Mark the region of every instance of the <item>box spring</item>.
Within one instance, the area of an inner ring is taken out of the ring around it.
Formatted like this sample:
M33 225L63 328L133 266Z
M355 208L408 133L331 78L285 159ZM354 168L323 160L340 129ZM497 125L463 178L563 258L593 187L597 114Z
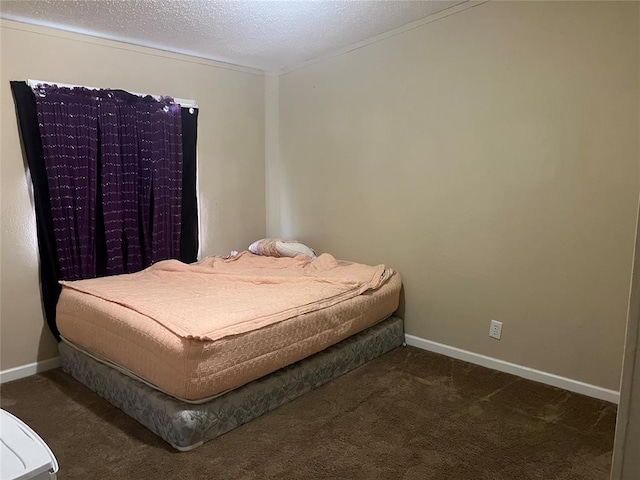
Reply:
M404 340L403 321L393 316L320 352L201 404L192 404L181 401L123 373L62 342L59 346L63 369L92 390L151 430L178 450L190 450L251 420L260 416L401 345Z

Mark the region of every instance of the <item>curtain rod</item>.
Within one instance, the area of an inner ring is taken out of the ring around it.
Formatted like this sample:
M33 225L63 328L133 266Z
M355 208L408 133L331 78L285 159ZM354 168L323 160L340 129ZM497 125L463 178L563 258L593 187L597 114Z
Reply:
M54 85L59 87L74 88L78 87L93 90L98 90L101 88L94 87L54 82L38 80L28 79L27 83L33 90L37 85L42 84ZM179 104L183 107L199 108L195 100L179 98L174 97L174 101ZM143 94L132 92L128 92L135 95L144 96L150 96L156 99L156 100L160 100L161 96L157 95Z

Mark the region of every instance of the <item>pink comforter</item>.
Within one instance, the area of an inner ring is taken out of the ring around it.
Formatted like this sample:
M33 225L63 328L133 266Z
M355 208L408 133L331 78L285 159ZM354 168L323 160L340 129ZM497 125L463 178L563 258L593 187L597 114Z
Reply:
M312 261L304 256L289 258L260 257L245 251L232 258L208 257L199 263L190 265L174 260L162 261L138 273L61 283L64 288L71 288L124 306L149 317L181 337L202 340L214 340L247 332L303 314L330 306L381 286L391 274L383 265L376 266L339 262L329 254L323 254Z

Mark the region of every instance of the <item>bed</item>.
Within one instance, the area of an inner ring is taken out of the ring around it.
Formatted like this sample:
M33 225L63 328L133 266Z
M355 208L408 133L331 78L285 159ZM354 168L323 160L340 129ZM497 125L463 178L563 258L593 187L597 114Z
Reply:
M179 450L188 450L276 407L400 345L403 341L402 320L391 316L398 306L401 286L400 275L380 265L373 267L338 261L325 254L312 261L308 258L276 259L244 252L232 258L210 257L197 264L186 265L176 261L166 261L134 274L64 283L57 310L57 323L63 339L59 347L64 370L149 428Z

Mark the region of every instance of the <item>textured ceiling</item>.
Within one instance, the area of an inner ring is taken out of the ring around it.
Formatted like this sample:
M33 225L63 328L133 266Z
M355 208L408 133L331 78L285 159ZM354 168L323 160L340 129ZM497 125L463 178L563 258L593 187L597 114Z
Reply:
M228 0L106 0L93 1L78 0L1 0L0 13L3 18L52 27L205 58L271 71L294 66L312 58L328 54L464 2L464 0L435 1L363 0L232 1Z

